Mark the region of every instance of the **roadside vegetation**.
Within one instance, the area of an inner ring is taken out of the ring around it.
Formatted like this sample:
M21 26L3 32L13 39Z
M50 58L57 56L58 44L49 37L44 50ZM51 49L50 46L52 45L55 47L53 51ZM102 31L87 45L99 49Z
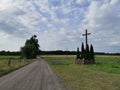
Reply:
M74 90L120 90L120 56L113 56L99 55L95 56L96 62L96 64L92 65L81 65L75 64L75 57L77 56L73 56L59 55L61 56L57 55L46 55L41 57L44 58L52 68L53 70L60 79L60 82L64 84L66 88L67 87L71 87Z
M22 49L20 50L22 55L20 56L23 58L30 59L37 58L38 53L39 55L40 49L39 50L40 45L38 43L38 39L36 39L37 37L38 36L34 35L29 39L27 39L24 46L20 48Z
M35 60L30 59L26 60L28 59L20 59L20 56L0 56L0 77L9 73L24 66L34 61Z
M20 48L20 52L14 52L6 51L8 52L4 51L1 51L0 54L0 77L6 74L8 74L8 73L20 68L34 61L35 58L36 60L38 53L39 55L40 50L39 47L40 47L38 43L38 40L36 35L34 35L29 39L27 39L24 46ZM13 56L14 55L16 56ZM17 56L18 55L20 56Z

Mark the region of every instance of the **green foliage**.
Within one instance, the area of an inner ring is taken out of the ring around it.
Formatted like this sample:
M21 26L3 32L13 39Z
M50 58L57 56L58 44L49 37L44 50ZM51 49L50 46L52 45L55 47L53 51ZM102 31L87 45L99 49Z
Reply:
M85 50L84 48L84 44L82 42L81 50L81 54L82 58L84 58L86 60L93 60L89 62L94 63L95 63L94 54L94 49L92 45L91 44L90 49L88 43Z
M22 48L22 52L23 56L27 58L27 59L34 58L35 53L34 53L33 49L34 51L34 45L30 44L32 45L28 44L26 45Z
M94 52L92 44L90 47L90 59L94 59Z
M89 60L90 53L89 48L89 47L88 43L86 48L85 55L85 59Z
M79 59L80 57L79 46L77 49L77 55L76 59Z
M81 52L81 56L82 58L85 57L85 51L83 42L82 41Z
M40 50L39 49L38 39L35 38L38 36L35 35L33 36L28 40L26 40L25 45L25 46L21 48L21 52L23 57L28 58L26 59L36 58Z
M93 60L94 64L95 63L94 54L94 49L91 43L90 50L90 59Z

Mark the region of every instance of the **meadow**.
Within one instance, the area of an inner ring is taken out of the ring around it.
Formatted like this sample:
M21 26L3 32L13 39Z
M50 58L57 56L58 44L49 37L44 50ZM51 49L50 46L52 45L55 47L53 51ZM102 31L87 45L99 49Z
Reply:
M120 90L120 56L115 56L99 55L95 56L96 62L96 64L92 65L81 65L75 64L75 56L73 55L69 56L63 55L46 55L41 57L46 60L56 74L59 78L60 82L61 83L67 88L72 88L74 90Z
M19 59L21 58L18 56L0 56L0 77L9 73L22 67L34 61L34 60Z

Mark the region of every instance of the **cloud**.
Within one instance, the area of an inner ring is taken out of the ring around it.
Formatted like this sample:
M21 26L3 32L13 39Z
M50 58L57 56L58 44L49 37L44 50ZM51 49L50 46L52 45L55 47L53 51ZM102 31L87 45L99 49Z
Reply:
M120 44L119 38L120 30L119 32L120 24L120 5L119 7L120 1L118 0L69 0L69 2L65 0L1 0L0 7L0 34L2 38L1 41L0 45L6 49L7 49L11 48L10 50L19 50L19 46L20 48L28 37L29 39L33 34L37 34L41 48L41 49L46 50L50 50L63 49L67 48L71 50L75 50L84 40L84 37L82 37L82 32L83 34L86 27L90 33L91 31L91 35L89 37L89 43L93 43L94 47L95 45L95 51L118 52L120 51L119 43ZM12 49L10 46L12 44L15 48ZM8 42L9 42L10 45L4 45ZM16 44L14 41L14 44L12 40L16 41ZM10 41L9 38L13 38Z
M120 34L119 28L120 28L119 22L120 24L119 9L118 9L120 6L117 4L120 3L118 0L114 1L115 0L110 0L107 2L95 1L91 2L90 6L89 6L87 11L86 12L85 19L83 20L83 24L85 24L87 28L88 28L91 33L93 33L92 38L91 36L91 41L93 41L96 46L101 46L104 50L104 48L109 47L111 46L115 48L117 44L118 47L119 45L120 40L119 42L119 40L120 38L118 34ZM99 40L93 40L97 38ZM120 48L116 47L119 49L120 49Z

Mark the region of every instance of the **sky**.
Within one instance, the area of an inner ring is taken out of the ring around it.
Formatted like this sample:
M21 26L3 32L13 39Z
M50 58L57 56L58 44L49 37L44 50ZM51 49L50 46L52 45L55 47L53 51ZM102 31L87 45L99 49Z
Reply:
M81 43L84 42L85 44L85 38L81 35L85 33L85 29L87 29L89 33L91 33L92 34L88 36L88 43L93 44L95 52L105 52L120 53L120 0L1 0L0 3L0 50L18 51L24 44L27 38L28 40L32 35L36 34L39 41L41 51L42 50L66 50L66 48L69 50L75 50L78 48L76 47L81 47Z

